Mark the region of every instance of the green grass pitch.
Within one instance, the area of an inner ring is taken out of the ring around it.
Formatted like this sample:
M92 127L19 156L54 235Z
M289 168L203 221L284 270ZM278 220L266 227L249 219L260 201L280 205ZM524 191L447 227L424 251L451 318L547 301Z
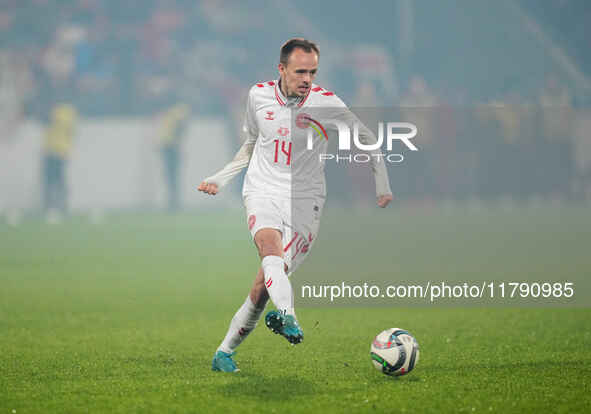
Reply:
M305 341L295 348L260 325L238 350L236 359L242 372L230 375L210 371L211 356L225 333L230 318L246 296L259 262L245 226L242 210L166 216L155 214L109 216L98 226L79 216L54 227L32 219L14 228L0 223L0 413L156 412L160 413L247 412L305 413L322 412L588 412L591 402L591 311L588 306L518 307L490 306L311 306L298 308L298 315L305 332ZM556 231L568 257L560 266L567 277L591 277L589 215L585 208L530 214L521 210L504 215L526 217L527 226L515 217L507 229L516 235L504 243L506 251L522 252L539 245L538 257L561 256L543 236ZM386 377L373 368L369 355L370 340L382 330L393 326L409 329L419 341L422 355L413 373L399 378ZM483 224L478 215L457 214L452 219L431 217L430 221L461 229L464 240L478 240L482 227L460 226L468 220ZM396 229L401 241L422 233L426 241L432 224L421 229L401 223ZM515 257L509 261L513 278L519 268L527 272L527 260L517 263ZM547 264L546 280L562 279L556 268ZM502 261L479 272L503 273ZM322 251L322 235L311 255ZM429 257L429 251L421 250L420 255ZM432 271L424 264L420 272Z

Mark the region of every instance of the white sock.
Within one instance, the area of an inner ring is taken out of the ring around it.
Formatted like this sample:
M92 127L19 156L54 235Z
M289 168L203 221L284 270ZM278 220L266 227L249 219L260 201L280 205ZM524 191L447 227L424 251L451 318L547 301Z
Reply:
M263 268L265 284L270 298L279 311L295 316L293 304L293 293L291 284L284 270L284 260L278 256L265 256L262 261L262 268Z
M264 306L257 308L253 303L249 294L244 303L238 310L231 321L227 334L217 350L220 350L227 353L232 353L249 334L255 328L258 321L265 308Z

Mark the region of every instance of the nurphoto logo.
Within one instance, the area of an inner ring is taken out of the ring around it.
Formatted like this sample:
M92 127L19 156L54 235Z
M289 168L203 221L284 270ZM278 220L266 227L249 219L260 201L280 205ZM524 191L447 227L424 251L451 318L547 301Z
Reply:
M338 133L338 151L351 151L352 141L355 148L365 152L347 155L326 153L319 153L320 161L332 160L336 162L363 163L369 162L372 157L392 163L401 163L405 157L399 153L392 153L394 146L393 141L399 141L411 151L418 151L418 148L410 140L416 137L418 130L415 124L407 122L378 122L378 133L376 143L362 143L359 137L359 121L352 122L352 135L350 126L346 122L336 119L324 119L322 123L308 115L301 113L296 119L296 124L299 128L307 129L307 150L313 150L315 139L319 138L328 140L327 127L331 125L335 127ZM380 152L385 140L387 154Z

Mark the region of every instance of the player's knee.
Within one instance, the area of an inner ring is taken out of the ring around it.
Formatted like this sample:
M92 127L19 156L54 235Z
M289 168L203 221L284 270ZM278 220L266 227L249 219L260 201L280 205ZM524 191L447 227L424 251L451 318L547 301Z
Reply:
M261 259L261 260L266 257L269 256L282 256L282 252L281 247L276 245L272 243L262 243L259 247L259 255Z
M268 256L282 256L282 251L281 234L277 230L273 229L261 229L255 236L255 243L258 249L260 258L262 259Z

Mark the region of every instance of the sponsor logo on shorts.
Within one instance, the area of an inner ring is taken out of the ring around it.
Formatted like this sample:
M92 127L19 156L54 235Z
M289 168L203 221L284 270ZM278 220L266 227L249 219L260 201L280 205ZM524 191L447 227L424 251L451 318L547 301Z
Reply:
M254 215L250 215L248 218L248 226L249 230L252 230L256 222L256 216Z

